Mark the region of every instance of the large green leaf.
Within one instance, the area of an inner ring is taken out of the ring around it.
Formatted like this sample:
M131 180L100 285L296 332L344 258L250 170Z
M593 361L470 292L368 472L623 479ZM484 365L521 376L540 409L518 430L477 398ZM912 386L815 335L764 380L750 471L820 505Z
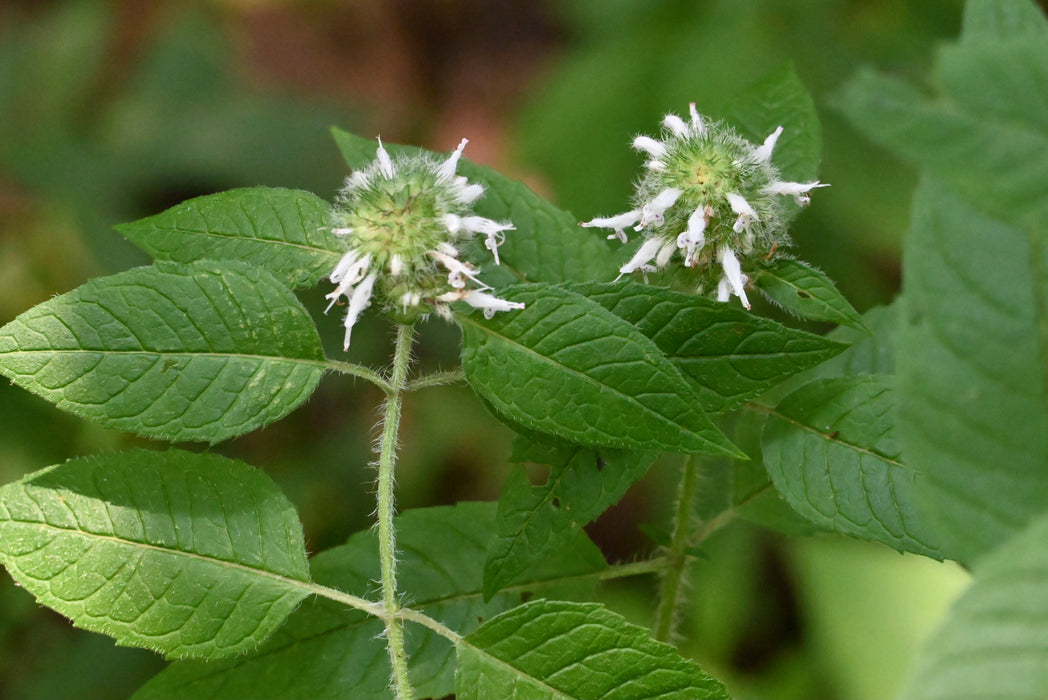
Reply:
M973 698L1007 698L1011 700L1037 700L1048 697L1048 614L1048 546L1048 516L1042 514L1023 530L975 566L973 584L954 605L945 623L927 643L908 685L900 696L906 700L967 700Z
M585 445L741 456L701 410L701 401L689 384L651 341L631 325L593 301L565 289L536 283L500 291L500 296L527 304L523 311L498 314L488 320L478 313L458 317L463 328L463 365L468 381L498 412L527 427Z
M75 625L113 636L119 644L147 647L170 657L216 658L245 652L257 646L277 628L309 591L301 585L309 576L302 531L293 506L267 476L247 465L215 455L171 451L163 452L135 451L74 460L37 472L0 489L0 557L16 581L44 604L71 618Z
M1048 226L1021 228L990 219L941 184L926 178L915 194L912 225L905 244L903 311L897 342L900 406L900 437L908 463L924 475L928 503L938 511L949 539L948 555L967 561L1022 528L1028 519L1048 506L1048 317Z
M247 189L238 189L188 200L159 214L116 227L121 233L156 259L188 264L203 259L244 261L268 270L291 288L310 287L332 271L342 254L344 246L329 229L330 204L306 191L258 187Z
M761 441L764 464L776 487L796 510L820 526L883 543L902 551L910 551L941 558L936 539L915 497L916 472L901 463L894 421L895 398L888 378L872 375L816 380L785 397L771 413Z
M515 442L513 461L550 465L551 473L543 485L533 486L523 466L516 467L510 474L499 501L495 536L490 545L484 572L485 597L490 597L544 560L549 553L559 551L587 524L620 499L629 487L647 471L655 455L650 453L609 449L599 450L577 446L543 445L521 437Z
M390 699L388 658L383 639L381 622L323 597L304 602L270 641L254 653L210 663L180 662L172 665L139 690L135 700L198 698L352 698L362 700ZM495 615L520 603L524 595L590 595L596 579L585 580L584 575L604 568L602 556L583 533L578 533L512 590L501 593L485 604L481 596L483 556L493 533L496 506L489 503L461 503L455 506L410 510L397 517L399 585L411 607L437 619L459 632L467 633ZM319 554L311 561L314 578L320 584L359 595L373 594L379 575L376 533L372 530L355 534L346 545ZM450 643L429 630L408 623L407 638L411 679L420 697L443 697L454 692L454 650Z
M629 282L610 284L581 284L570 288L591 299L634 326L650 339L684 375L694 380L704 409L717 413L733 410L794 374L819 364L846 349L843 344L754 316L731 306L705 298Z
M71 412L110 427L164 439L217 441L252 430L281 418L304 401L315 388L323 371L321 344L311 318L291 292L269 273L242 263L207 261L190 265L160 263L89 281L75 290L35 306L0 329L0 371L16 383Z
M512 222L517 229L508 233L500 249L501 266L485 265L483 278L495 287L519 282L563 282L592 279L603 280L613 279L620 263L600 235L578 226L578 222L569 212L559 209L521 183L505 176L490 168L462 159L458 166L458 173L485 187L485 196L474 205L478 214L495 220ZM348 165L352 168L362 168L375 159L377 142L334 128L332 133ZM418 154L423 149L386 143L386 148L392 153ZM436 159L446 158L441 154L431 154Z
M783 258L760 272L756 280L757 287L772 301L788 312L802 318L839 324L864 329L862 318L826 275L819 270L801 261Z
M1048 37L1048 21L1040 8L1030 0L967 0L964 10L962 40L975 40L1004 38L1009 39L1025 36Z
M458 671L456 681L456 697L460 700L596 700L606 698L621 700L658 698L664 700L726 699L728 695L722 684L702 671L697 665L680 657L672 646L652 640L647 629L633 625L600 605L539 600L518 607L486 623L458 645Z

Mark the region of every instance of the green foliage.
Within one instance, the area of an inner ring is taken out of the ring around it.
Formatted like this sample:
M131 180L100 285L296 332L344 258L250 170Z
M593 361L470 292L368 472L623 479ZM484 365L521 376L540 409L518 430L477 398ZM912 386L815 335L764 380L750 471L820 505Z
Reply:
M0 556L13 577L42 603L71 618L77 626L111 635L121 644L147 647L170 657L220 658L253 649L279 626L308 592L299 584L309 579L303 536L296 511L268 477L245 464L214 455L200 455L178 451L158 452L136 451L74 460L37 472L0 489Z
M647 631L628 622L597 604L560 602L540 600L520 606L489 621L459 644L456 697L466 700L482 700L496 697L511 700L558 700L610 698L638 699L655 697L682 700L728 698L723 685L677 655L672 647L650 639Z
M330 230L329 216L330 205L312 193L274 188L239 189L189 200L157 215L116 227L119 231L155 259L186 263L204 259L243 261L267 270L291 288L312 287L331 271L341 256L342 245Z
M163 263L89 281L77 289L40 304L0 329L0 372L63 409L112 427L170 440L201 440L215 442L250 431L284 416L309 397L322 375L320 341L309 315L288 289L266 271L230 261L222 263L204 262L187 265Z
M860 329L864 328L861 317L840 293L831 280L820 271L798 260L782 259L762 272L756 282L761 291L771 300L785 310L801 318L847 325Z
M382 622L325 597L304 602L269 641L254 652L212 663L186 661L173 664L137 692L135 700L160 700L167 698L265 697L270 698L388 698L389 666L381 637ZM518 585L485 602L481 596L483 556L493 537L495 504L461 503L456 506L409 510L396 519L401 555L398 577L413 607L460 631L469 632L486 620L519 604L525 594L549 597L590 595L596 579L591 577L605 567L600 554L584 534L577 531L547 551L548 558L519 581ZM370 593L379 574L378 545L374 530L357 533L344 545L318 554L310 561L315 583L362 596ZM411 627L407 638L412 661L412 678L420 695L438 697L454 692L454 649L450 643L424 627Z
M649 340L634 327L585 297L558 287L528 284L503 293L507 299L528 304L521 313L484 319L477 314L459 317L463 328L463 368L472 387L493 405L497 412L526 427L586 445L727 455L739 454L702 411L701 403L689 384Z

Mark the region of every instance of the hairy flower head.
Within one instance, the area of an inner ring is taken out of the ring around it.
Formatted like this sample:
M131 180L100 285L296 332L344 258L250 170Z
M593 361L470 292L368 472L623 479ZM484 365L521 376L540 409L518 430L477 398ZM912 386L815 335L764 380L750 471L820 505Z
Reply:
M488 317L499 311L523 308L523 304L497 299L478 278L479 269L463 256L462 244L477 235L484 236L484 247L491 252L495 264L499 264L498 247L514 226L475 215L473 204L484 194L484 188L456 174L457 165L468 140L463 139L453 153L442 162L427 153L406 157L392 157L379 140L374 162L349 176L334 206L332 230L346 242L347 250L329 277L338 286L328 295L329 309L343 298L348 302L344 348L350 345L351 331L364 309L373 303L379 304L382 312L405 324L433 311L448 319L451 315L449 304L460 300L483 310Z
M673 114L666 115L659 139L644 135L634 138L633 147L650 157L645 164L646 171L636 186L632 210L615 216L596 218L580 225L612 229L614 233L607 237L627 241L626 229L643 232L644 241L630 260L620 268L620 276L638 271L645 273L664 268L674 261L692 270L699 293L714 293L721 302L737 295L747 309L750 305L744 289L749 279L746 270L752 269L789 245L783 196L790 196L801 206L809 203L811 189L828 186L815 181L807 183L783 182L770 157L782 130L781 125L759 145L749 142L724 123L706 121L692 103L688 120Z

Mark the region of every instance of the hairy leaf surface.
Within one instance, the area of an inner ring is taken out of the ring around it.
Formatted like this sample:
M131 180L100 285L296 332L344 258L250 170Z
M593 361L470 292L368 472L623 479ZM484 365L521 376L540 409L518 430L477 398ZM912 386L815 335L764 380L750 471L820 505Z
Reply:
M216 658L241 653L256 647L278 627L308 592L297 583L309 580L302 530L293 506L266 475L245 464L215 455L172 451L158 453L141 450L73 460L29 475L0 489L0 557L14 578L43 604L67 616L79 627L113 636L119 644L150 648L172 658Z
M181 662L172 665L139 690L135 700L247 697L284 698L340 698L390 699L388 662L380 621L323 597L305 601L273 638L257 652L213 663ZM585 581L584 577L605 567L601 555L584 534L578 533L522 582L485 603L481 597L483 557L494 530L495 506L490 503L461 503L456 506L409 510L396 518L399 551L398 578L407 604L465 634L489 618L520 603L523 595L591 595L595 580ZM311 562L316 583L351 593L375 597L379 570L376 534L371 530L354 535L346 545L317 554ZM450 642L423 628L408 622L406 627L411 679L420 697L443 697L454 692L454 650Z
M596 700L604 698L631 699L697 700L729 697L722 684L706 674L695 664L680 657L674 648L650 638L648 630L634 625L598 604L539 600L518 607L486 623L458 645L459 665L456 682L456 697L460 700Z
M583 296L558 287L543 285L528 285L501 291L503 297L526 303L524 311L497 314L490 320L477 313L458 317L463 327L463 365L469 383L500 413L527 427L585 445L712 454L740 454L710 421L690 384L649 339L628 323Z
M344 246L330 230L330 205L312 193L298 190L259 187L233 190L191 199L156 215L116 227L125 236L156 259L188 264L202 259L243 261L266 269L291 288L310 287L332 271L342 254Z
M110 427L168 440L199 440L215 442L252 430L281 418L308 398L323 374L321 344L311 318L291 292L269 273L242 263L207 261L190 265L162 263L96 279L34 307L0 329L0 371L16 383L68 411Z
M788 259L782 259L760 273L756 280L757 286L767 297L790 313L802 318L818 321L824 321L864 329L862 317L841 294L831 280L819 270L801 261Z
M894 421L895 398L888 378L868 375L814 381L789 395L771 412L763 434L762 450L765 467L777 488L795 509L817 524L861 538L882 542L897 549L943 558L915 496L916 473L901 462Z

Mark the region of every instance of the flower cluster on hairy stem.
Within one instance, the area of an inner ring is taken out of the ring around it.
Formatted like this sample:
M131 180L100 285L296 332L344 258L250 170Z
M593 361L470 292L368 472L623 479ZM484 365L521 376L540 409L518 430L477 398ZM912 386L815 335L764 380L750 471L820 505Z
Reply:
M692 103L689 121L671 113L664 118L660 139L644 135L634 138L633 147L649 156L645 173L636 186L632 210L615 216L597 218L579 225L611 229L615 232L607 237L627 241L626 229L643 232L644 240L632 258L620 268L620 276L640 271L645 274L668 267L675 259L691 271L696 290L703 295L715 293L718 300L727 301L734 294L748 310L750 306L745 289L753 271L789 246L783 197L790 196L801 206L809 204L811 189L828 186L817 181L802 183L782 181L778 170L771 162L772 151L783 130L780 125L760 146L749 142L724 123L706 121Z
M480 234L496 265L500 263L498 250L507 231L515 229L511 223L499 222L476 215L472 205L484 195L484 188L456 174L457 164L468 141L464 138L453 153L443 162L426 153L407 157L391 157L379 138L375 161L367 167L353 172L346 181L333 210L332 231L345 241L348 249L329 276L336 287L327 297L330 301L328 310L344 298L347 302L344 349L349 349L352 329L366 307L375 302L385 314L402 323L409 323L433 311L446 318L451 318L450 304L458 300L480 309L490 318L496 311L524 308L522 304L501 299L491 294L491 288L478 279L479 268L463 256L462 244Z

